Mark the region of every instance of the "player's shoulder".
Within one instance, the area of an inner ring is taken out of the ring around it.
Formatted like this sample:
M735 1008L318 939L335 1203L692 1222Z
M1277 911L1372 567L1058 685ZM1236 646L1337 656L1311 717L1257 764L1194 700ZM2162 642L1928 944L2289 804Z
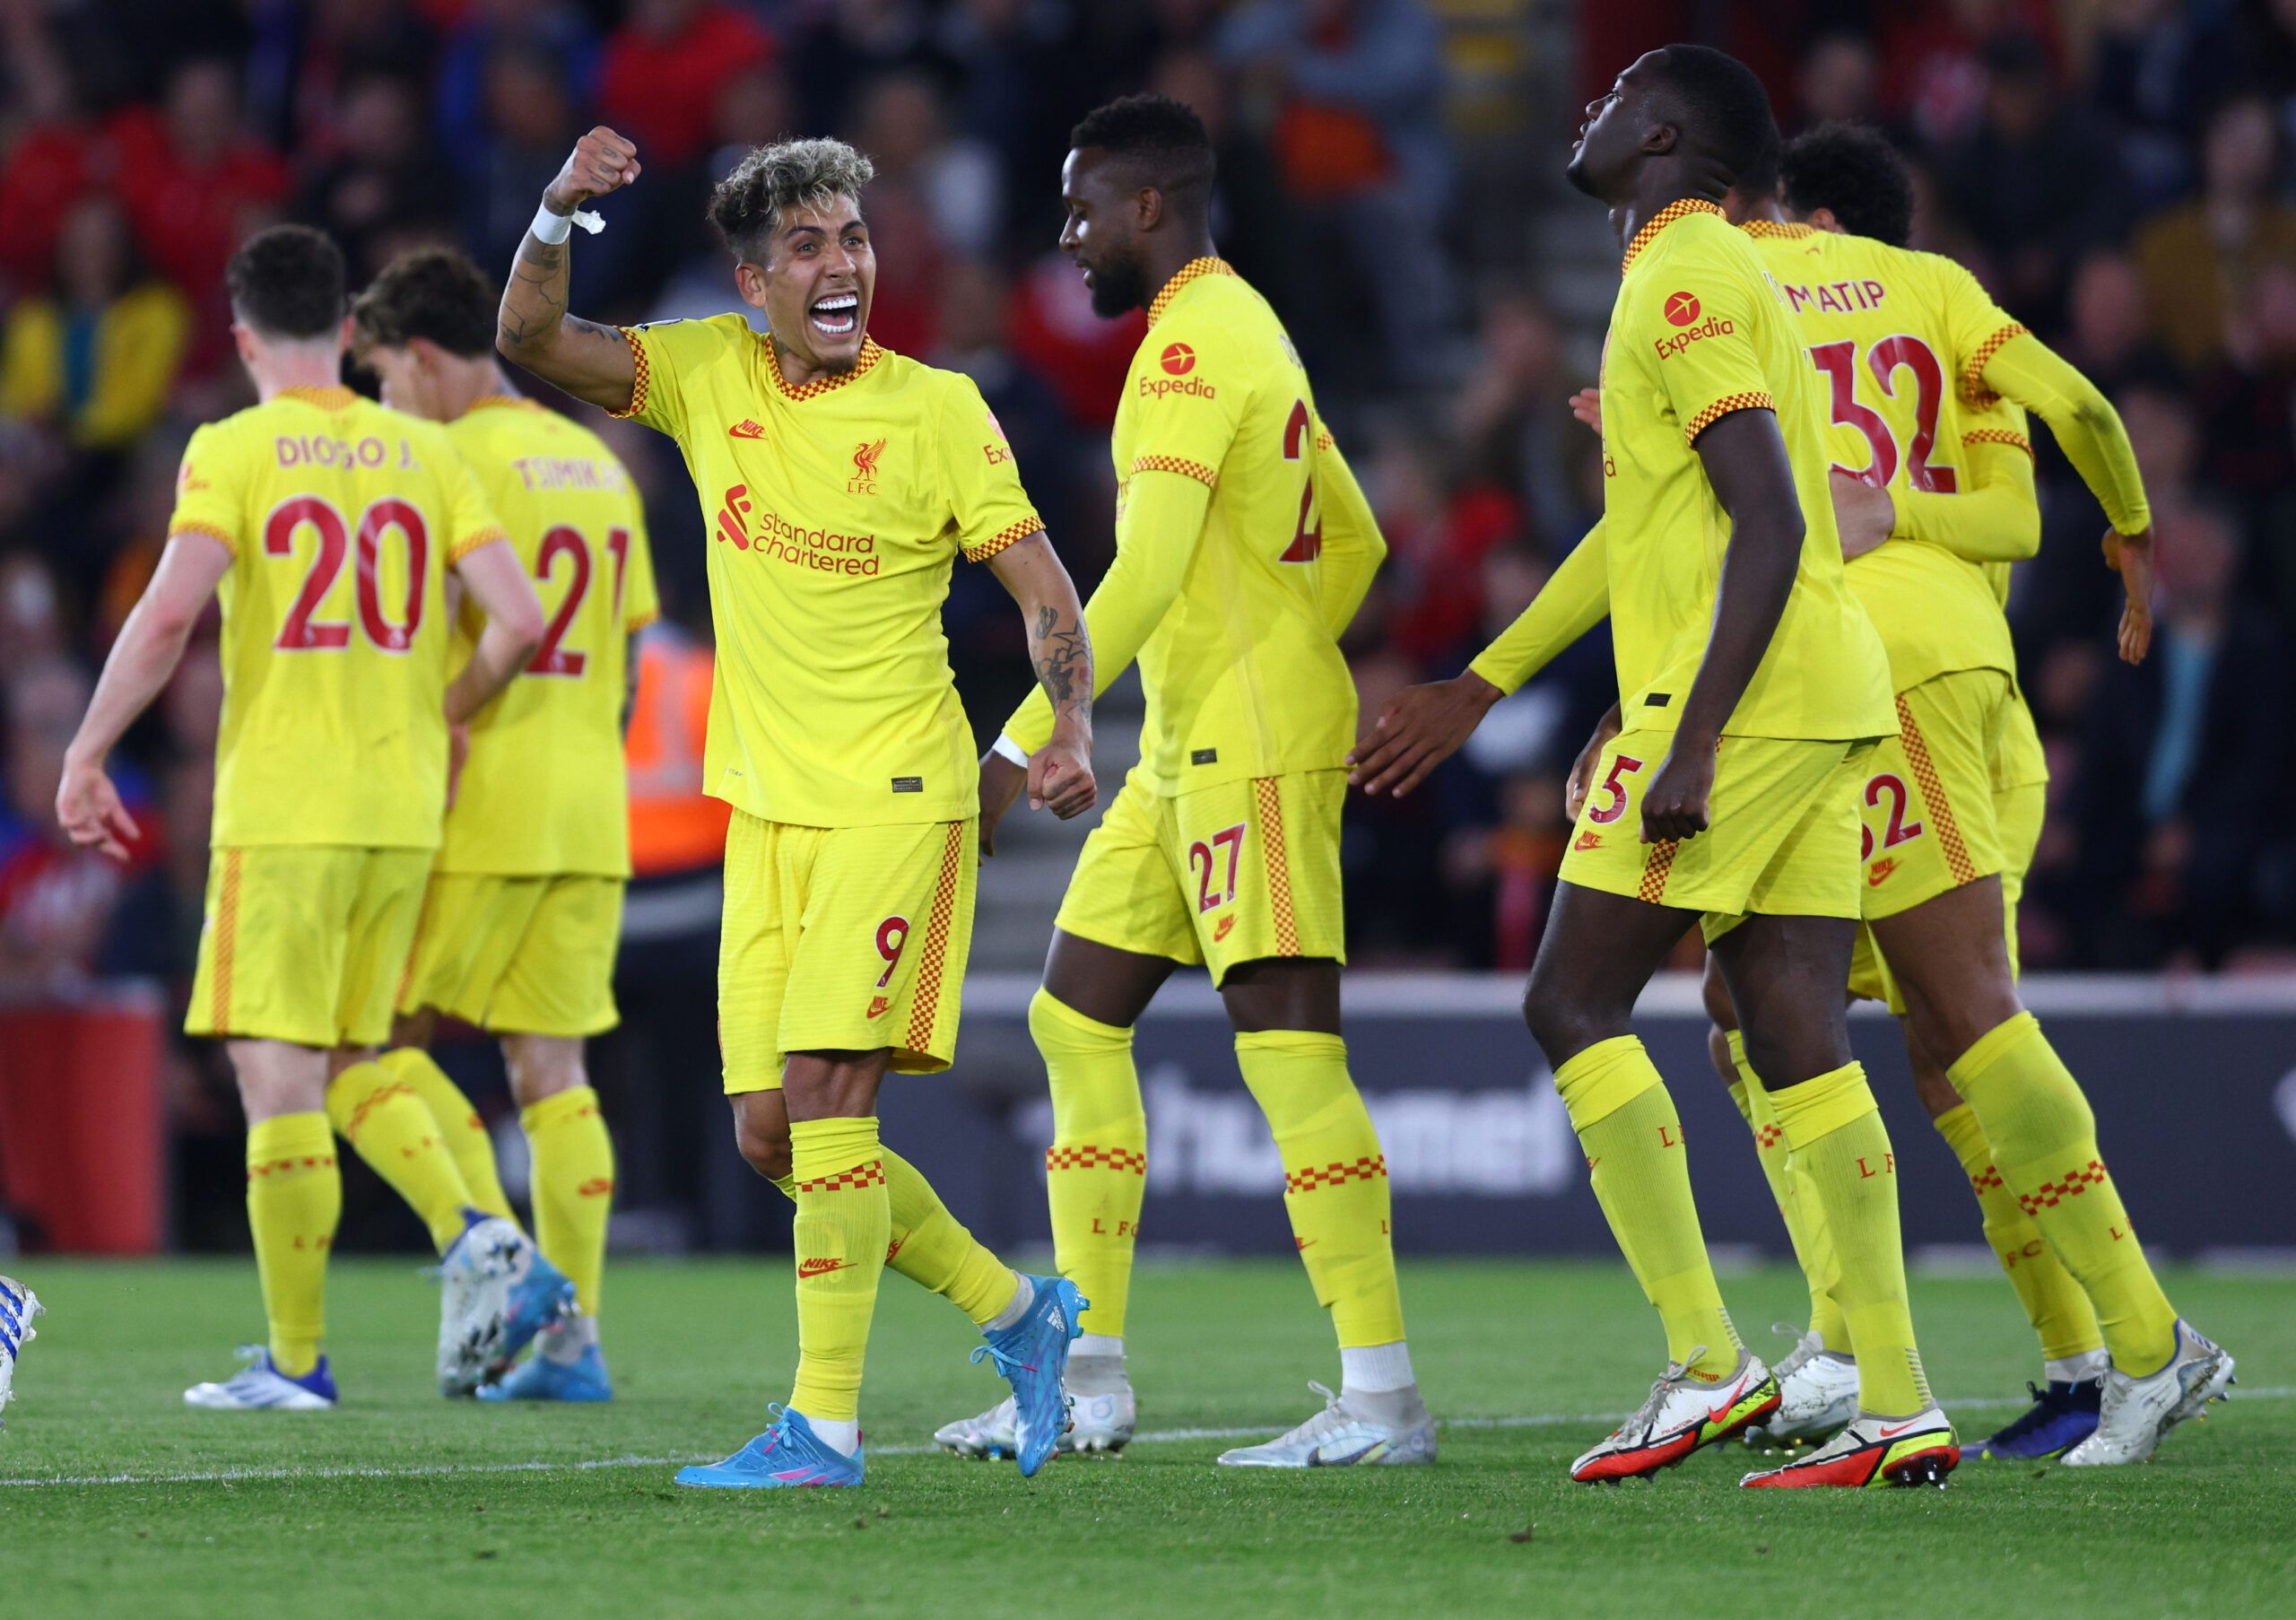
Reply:
M729 312L704 318L677 318L637 324L625 329L642 339L649 348L684 365L699 365L728 355L748 355L763 338L739 312Z

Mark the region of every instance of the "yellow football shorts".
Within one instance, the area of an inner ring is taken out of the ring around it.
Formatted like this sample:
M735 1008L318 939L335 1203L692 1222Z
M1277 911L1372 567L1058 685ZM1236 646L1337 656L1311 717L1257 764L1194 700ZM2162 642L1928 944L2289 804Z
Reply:
M1701 914L1701 931L1709 945L1750 913L1856 918L1859 910L1857 785L1872 745L1866 741L1818 741L1726 736L1718 745L1708 831L1692 839L1645 845L1640 837L1641 795L1665 760L1674 737L1670 731L1643 729L1621 734L1606 746L1558 875L1567 883Z
M1281 957L1345 960L1340 843L1346 772L1326 771L1236 780L1169 797L1152 791L1135 775L1126 781L1084 845L1055 923L1060 930L1123 950L1207 967L1216 986L1237 963Z
M2018 967L2016 907L2040 836L2047 799L2047 765L2029 712L2005 672L1974 670L1948 673L1898 695L1900 734L1878 746L1861 797L1866 824L1866 917L1892 917L1982 876L1999 877L2011 970ZM1853 960L1849 989L1854 996L1884 1001L1897 1015L1905 1012L1903 998L1868 928L1861 928Z
M275 1040L314 1048L378 1046L389 1036L395 996L416 928L433 850L283 845L213 849L193 991L184 1028L192 1034Z
M890 1047L894 1071L929 1074L951 1066L958 1031L961 988L969 953L978 875L977 820L824 829L769 821L735 811L728 831L718 981L719 1035L726 1093L778 1089L787 1053L817 1050L868 1051Z
M625 880L596 875L511 875L434 872L430 877L416 935L397 995L397 1010L406 1014L429 1006L493 1032L578 1037L604 1032L619 1023L611 984L619 938Z

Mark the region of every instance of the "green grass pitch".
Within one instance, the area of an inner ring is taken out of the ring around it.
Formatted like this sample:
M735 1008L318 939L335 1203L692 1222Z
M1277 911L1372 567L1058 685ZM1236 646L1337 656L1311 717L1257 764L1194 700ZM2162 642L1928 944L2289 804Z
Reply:
M243 1263L19 1264L52 1312L25 1356L0 1450L0 1564L14 1611L38 1616L792 1616L813 1615L1639 1616L2245 1616L2296 1613L2296 1280L2175 1275L2180 1306L2239 1356L2242 1388L2145 1467L2092 1473L2025 1465L1965 1466L1948 1490L1746 1494L1735 1488L1750 1454L1727 1446L1644 1485L1585 1488L1564 1476L1569 1459L1639 1398L1662 1356L1656 1325L1618 1265L1409 1262L1405 1291L1422 1383L1447 1425L1435 1468L1244 1474L1211 1466L1230 1434L1273 1433L1312 1410L1306 1379L1337 1380L1326 1327L1289 1262L1144 1267L1135 1286L1130 1346L1145 1437L1118 1460L1062 1460L1037 1478L929 1451L935 1424L992 1404L1002 1386L964 1359L975 1336L946 1305L890 1276L876 1321L864 1416L872 1452L866 1486L848 1492L694 1493L671 1485L674 1463L727 1452L763 1424L766 1402L785 1396L795 1344L787 1263L619 1263L609 1275L605 1332L622 1399L607 1409L450 1406L429 1386L436 1295L407 1263L342 1261L332 1280L332 1353L346 1401L334 1414L233 1415L185 1409L180 1389L230 1370L230 1347L260 1321L252 1268ZM1934 1381L1970 1437L2001 1421L2033 1369L2030 1339L1999 1278L1918 1279L1915 1306ZM1742 1325L1794 1315L1797 1280L1776 1267L1724 1279Z

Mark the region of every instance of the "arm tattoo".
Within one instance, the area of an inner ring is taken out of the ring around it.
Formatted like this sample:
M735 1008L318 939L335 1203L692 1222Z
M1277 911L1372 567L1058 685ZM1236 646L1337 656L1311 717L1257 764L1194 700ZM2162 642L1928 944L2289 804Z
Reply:
M1040 607L1031 635L1032 659L1039 681L1057 713L1083 722L1090 719L1092 699L1092 673L1091 648L1081 621L1061 627L1059 612L1050 605Z

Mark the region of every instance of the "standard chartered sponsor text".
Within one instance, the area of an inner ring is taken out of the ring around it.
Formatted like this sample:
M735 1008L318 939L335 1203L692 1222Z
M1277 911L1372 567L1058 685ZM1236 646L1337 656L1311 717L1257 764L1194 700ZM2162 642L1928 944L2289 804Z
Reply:
M796 524L770 510L758 514L751 551L757 557L794 566L862 577L874 577L881 570L875 535L849 534Z

